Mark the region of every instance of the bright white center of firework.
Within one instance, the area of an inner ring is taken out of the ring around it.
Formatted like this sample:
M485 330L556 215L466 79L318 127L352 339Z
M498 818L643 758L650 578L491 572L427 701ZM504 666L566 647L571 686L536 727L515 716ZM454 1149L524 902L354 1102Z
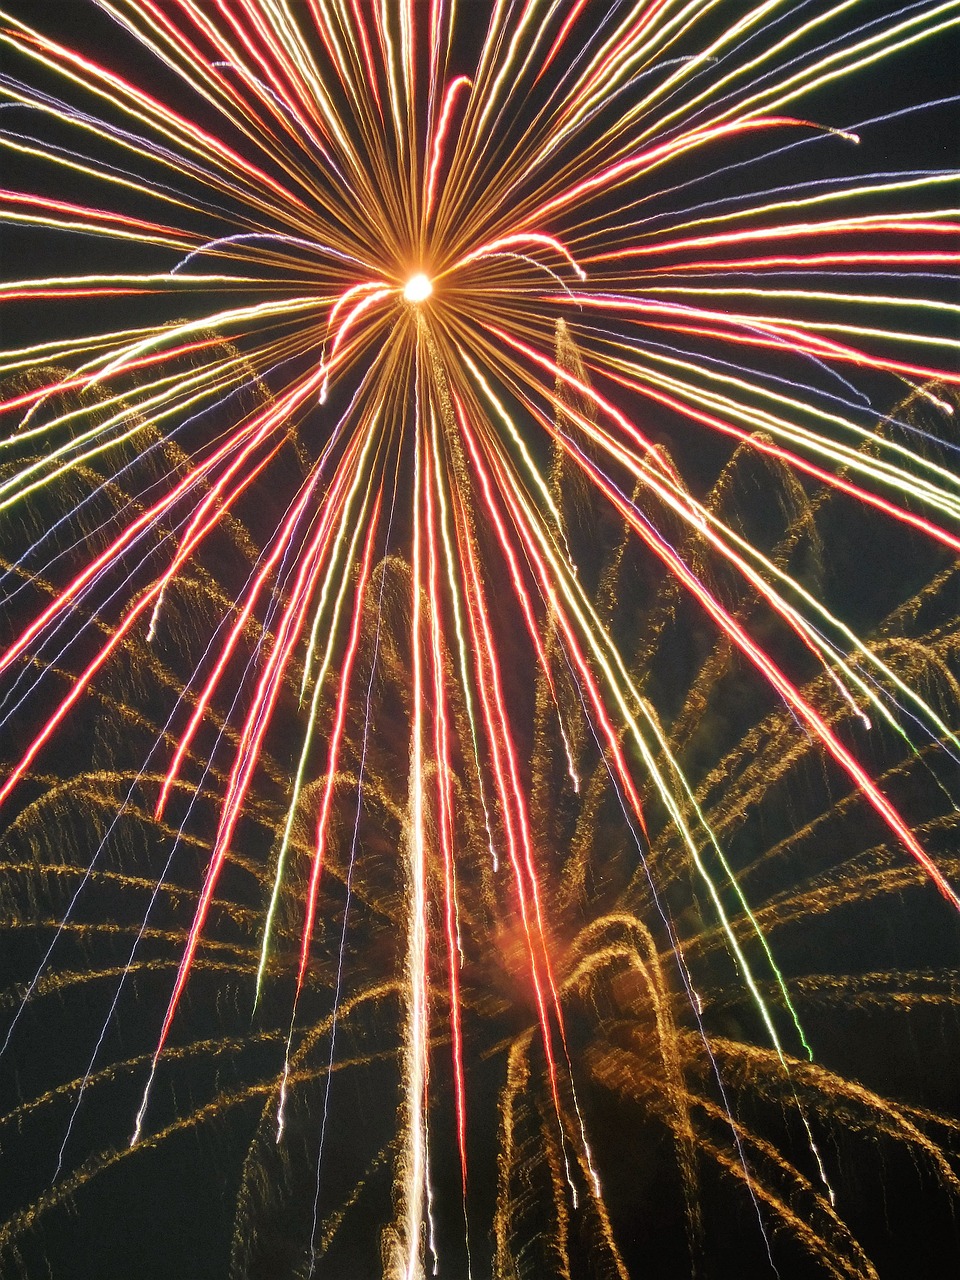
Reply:
M426 300L432 293L432 283L424 273L417 273L409 279L404 290L404 298L411 303L420 303Z

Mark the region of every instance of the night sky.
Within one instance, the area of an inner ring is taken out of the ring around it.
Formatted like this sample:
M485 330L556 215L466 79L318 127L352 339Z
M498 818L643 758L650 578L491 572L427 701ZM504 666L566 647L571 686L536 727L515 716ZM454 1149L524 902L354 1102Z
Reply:
M519 911L491 867L463 734L454 752L470 1252L474 1280L628 1277L811 1280L824 1276L950 1277L960 1266L960 918L823 750L586 481L527 414L527 444L551 482L578 575L676 750L766 935L813 1054L811 1066L763 953L726 881L721 892L792 1066L784 1073L710 900L652 787L644 793L645 833L630 814L557 647L557 683L584 786L574 794L543 678L490 526L478 527L506 695L534 832L549 956L564 993L560 1104L575 1136L582 1121L603 1190L599 1212L572 1136L561 1145ZM332 695L312 765L262 998L253 1009L261 930L305 721L295 673L284 682L189 981L154 1081L139 1145L128 1146L218 824L225 774L284 590L270 587L243 634L162 822L151 815L174 736L188 718L176 704L277 528L361 378L351 369L323 412L311 401L265 473L191 559L148 644L142 627L101 672L2 809L0 976L0 1101L0 1274L39 1280L281 1280L308 1275L312 1239L318 1280L375 1280L396 1197L408 890L402 862L410 781L411 662L407 592L412 477L398 461L399 514L375 551L378 612L366 605L308 977L290 1034L310 842L318 811ZM609 381L604 390L672 459L687 486L913 678L953 731L960 725L960 577L947 547L709 432ZM689 207L804 184L955 166L960 128L957 29L802 97L796 114L861 136L858 147L821 135L791 147L742 139L676 159L642 209L650 229L681 223ZM127 519L233 427L314 367L318 343L299 348L284 367L258 367L256 341L237 340L258 376L177 433L176 449L130 442L0 514L1 642L8 644ZM810 693L952 882L958 884L959 763L919 734L915 753L891 727L846 716L809 655L736 579L665 523L725 604ZM467 1276L447 979L443 865L428 867L430 1015L429 1154L434 1241L441 1280ZM849 395L862 421L956 473L958 423L891 372L758 348L742 358L763 386L803 384L812 404ZM254 146L87 0L19 0L3 10L124 75L246 155ZM55 641L3 673L0 759L11 766L161 561L160 535L143 562L123 561L127 584L64 656ZM5 302L2 347L201 316L225 304L196 290L177 295ZM3 278L170 271L172 250L3 220ZM159 203L20 153L4 158L4 187L161 221ZM150 164L7 98L0 130L148 175ZM474 72L490 5L463 3L446 78ZM5 47L2 73L71 100L69 84ZM507 122L521 136L575 54L571 45ZM722 0L676 49L688 57L746 7ZM204 239L222 235L237 205L216 216L166 210L163 217ZM826 38L902 7L870 0L826 27ZM590 0L573 31L587 33L631 6ZM956 281L941 264L922 280L924 296L957 303ZM289 1032L292 1066L282 1143L276 1143L278 1089ZM718 370L724 345L687 333L683 349ZM37 457L34 445L16 441L0 462L0 480ZM901 194L901 209L949 209L956 194ZM915 322L922 333L957 337L940 312ZM22 374L0 373L4 401L30 388ZM186 352L163 366L187 379L201 357ZM860 305L857 323L884 326L884 308ZM614 193L591 205L598 223L617 214ZM549 304L538 303L530 331L550 334ZM569 320L583 343L594 335L582 314ZM83 402L67 390L53 398L62 413ZM828 7L810 0L792 7L811 17ZM817 1161L837 1198L832 1216ZM459 732L467 709L450 694Z

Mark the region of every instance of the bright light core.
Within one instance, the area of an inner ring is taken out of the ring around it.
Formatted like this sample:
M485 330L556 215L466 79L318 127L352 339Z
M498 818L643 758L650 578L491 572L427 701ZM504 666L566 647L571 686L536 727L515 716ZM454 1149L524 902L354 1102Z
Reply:
M432 283L423 272L416 274L409 279L404 290L404 297L408 302L416 304L424 301L432 294Z

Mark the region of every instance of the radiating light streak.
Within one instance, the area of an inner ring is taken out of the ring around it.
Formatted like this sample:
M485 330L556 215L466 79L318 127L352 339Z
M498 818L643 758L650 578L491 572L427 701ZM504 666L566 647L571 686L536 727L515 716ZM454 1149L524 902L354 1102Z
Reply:
M465 1223L467 1219L466 1099L464 1082L459 967L462 963L462 955L454 862L454 824L452 774L445 674L445 656L442 643L440 585L433 488L441 482L431 463L436 457L435 423L431 441L432 453L424 450L425 468L425 522L427 537L427 577L430 607L430 651L433 682L434 721L434 765L436 778L437 826L443 862L444 886L444 921L446 930L451 1034L458 1144L459 1148Z
M793 395L746 383L738 366L712 359L710 372L698 361L696 368L676 348L663 347L671 355L651 354L657 366L665 365L680 371L680 376L657 374L651 366L643 367L630 360L611 358L606 374L613 382L639 390L652 384L674 394L661 402L680 406L682 397L739 419L754 430L739 437L762 450L769 444L764 435L796 443L850 471L873 475L947 512L956 504L948 490L959 488L955 472L888 436L879 438L847 417L800 400ZM748 407L731 398L729 393L720 394L691 385L682 378L695 372L699 380L732 389L732 394L750 392L777 405L777 413ZM695 419L722 431L729 429L729 422L715 416ZM852 449L836 436L837 431L855 436L862 446ZM823 425L817 432L800 426L800 419L810 417ZM795 379L771 378L771 382L789 387L794 394L799 388ZM919 433L945 449L950 443L933 434ZM783 458L799 468L802 461L787 449ZM917 431L901 418L893 424L914 435ZM891 465L882 457L886 453L895 454L902 463ZM821 480L832 473L812 471ZM876 448L868 451L862 447L876 441ZM932 482L916 472L924 472L935 478ZM718 372L723 368L736 370L736 374ZM855 488L858 497L865 497L866 491Z
M407 950L406 965L409 987L403 1059L405 1094L405 1164L400 1211L402 1218L401 1242L405 1251L404 1280L419 1280L422 1274L420 1263L421 1235L427 1175L425 1143L426 1129L425 1107L428 1065L428 1002L426 868L427 842L423 801L425 792L424 765L424 717L425 703L422 643L423 556L420 514L423 503L423 460L421 406L415 402L415 415L411 606L412 721L409 787L409 828L404 834L407 860L408 900Z
M54 393L62 393L87 388L104 380L101 373L92 373L82 377L67 377L0 402L0 412L34 405L50 397ZM15 434L0 440L0 447L9 447L30 437L50 430L57 425L85 415L85 408L62 414L50 420L40 428L25 430L27 418L21 421ZM141 369L160 361L210 348L215 345L213 340L207 339L187 344L158 355L152 355L130 363L127 369ZM91 430L91 435L101 431L105 428L101 425ZM37 285L45 285L45 281L37 281ZM29 470L25 470L18 474L30 474Z
M230 438L203 463L199 464L156 504L145 511L125 529L103 553L92 561L17 638L0 657L0 672L6 669L34 640L53 617L62 612L72 599L144 529L153 524L159 514L170 509L179 497L197 485L199 479L212 471L214 466L236 450L238 440L235 436ZM217 487L209 492L197 514L193 518L191 529L198 528L205 512L257 445L269 435L285 412L300 398L305 398L316 381L316 375L278 404L254 418L239 435L247 437L244 447L218 482ZM182 547L172 563L178 567L187 556ZM215 526L215 520L207 522L206 530ZM156 587L157 593L161 590L166 578Z
M784 675L777 664L754 642L741 625L703 586L681 558L652 526L638 518L595 471L594 479L637 533L699 601L718 626L732 638L740 650L764 675L848 774L890 829L926 872L944 897L960 911L960 898L910 831L900 816L862 767L840 742L823 719ZM558 366L546 361L554 373L615 419L649 451L649 445L618 411L589 387ZM571 408L566 411L588 430L590 425ZM653 486L655 482L650 471L645 477L637 470L637 476ZM522 349L522 345L501 334L504 340ZM534 359L543 359L528 351Z
M553 44L542 62L537 74L536 80L539 81L552 64L559 50L565 42L570 30L578 18L588 0L575 0L569 12L561 29L556 36Z
M703 587L675 553L658 534L651 530L649 544L692 592L722 629L734 639L740 649L768 679L803 722L807 724L852 779L880 816L930 877L941 893L954 906L960 911L960 898L907 827L898 813L861 766L840 742L823 719L810 704L806 702L777 666ZM631 517L631 523L637 528L637 521Z
M471 738L472 755L492 867L495 873L500 867L493 834L493 826L480 754L478 722L472 682L469 669L469 654L463 618L462 583L457 574L457 561L450 530L450 515L444 484L440 483L438 487L439 520L444 551L449 599L453 608L461 688L465 703ZM431 442L434 453L434 468L439 477L442 473L435 422Z
M904 523L912 525L927 535L960 552L960 540L943 528L845 480L842 476L826 471L798 455L769 444L721 419L695 410L672 397L643 386L643 394L653 400L678 409L688 418L701 422L723 433L735 436L759 451L781 457L793 467L878 509ZM622 428L630 438L637 442L645 453L652 455L652 446L616 408L586 385L525 345L511 338L501 330L494 330L503 340L552 372L587 398L592 400Z
M268 958L275 915L280 896L288 852L318 718L319 705L325 690L326 676L332 663L341 610L348 589L349 575L344 570L334 603L328 632L326 649L318 671L313 676L314 689L308 712L303 744L295 773L285 822L278 852L271 896L265 916L255 990L254 1007L259 1001ZM307 653L300 693L301 705L306 686L312 672L314 646L321 621L325 616L326 602L333 580L333 566L339 558L347 527L345 518L333 523L340 510L339 506L327 503L325 517L330 529L337 529L330 553L330 571L325 575L314 611L314 621ZM376 436L371 429L343 505L343 513L349 513L366 471L366 456ZM345 558L345 565L352 564L363 526L363 518L355 523L352 537Z
M347 334L364 313L395 291L388 287L380 287L379 283L359 285L352 292L359 290L367 291L365 296L352 307L336 331L329 358L322 363L323 376L319 397L321 404L325 403L328 392L330 374L337 362L337 358L340 347Z
M144 243L156 243L188 250L190 243L173 228L107 210L95 209L36 194L22 194L0 188L0 202L14 206L27 205L32 208L76 215L76 220L71 221L17 212L16 208L3 211L6 220L38 222L67 229L94 231L101 235L116 236Z
M720 138L760 130L784 127L811 127L810 122L790 117L771 116L746 119L701 130L694 130L673 141L660 144L610 166L598 175L583 180L563 193L538 205L525 217L524 221L542 223L547 215L578 201L590 193L598 190L609 191L638 175L649 171L685 152L707 144Z
M317 1178L310 1246L310 1275L314 1271L316 1263L316 1238L318 1226L322 1168L329 1111L346 957L347 930L353 891L353 882L358 860L360 821L363 805L368 753L372 732L372 702L382 635L385 575L381 575L377 606L377 619L369 677L366 690L360 760L357 771L356 804L345 887L346 893L337 964L337 972L330 1023L330 1041L317 1160ZM396 507L397 489L394 485L386 535L388 545ZM288 1078L289 1068L285 1060L284 1079ZM291 807L295 807L296 798Z
M180 138L181 145L196 155L214 157L229 170L242 173L257 186L266 186L283 202L306 208L302 201L263 170L253 165L215 136L165 107L155 98L138 90L130 82L57 43L30 31L22 41L10 36L0 39L56 72L58 59L64 74L100 98L111 103L148 126L158 120L161 132L167 127ZM6 15L22 31L27 32L25 25ZM97 86L101 82L115 92ZM124 108L124 98L131 105Z
M498 717L501 723L511 791L506 794L500 781L502 807L507 826L507 835L531 964L531 974L535 989L550 1083L564 1154L567 1178L575 1203L577 1193L571 1178L567 1157L558 1079L544 993L540 983L549 988L552 998L552 1007L569 1067L566 1034L557 986L553 974L544 922L537 874L534 863L532 841L516 757L504 706L499 667L490 636L490 629L473 560L466 540L470 577L477 594L477 616L481 625L486 655ZM457 403L457 414L471 457L478 468L488 509L497 528L504 551L512 550L494 503L489 480L462 407ZM570 1085L580 1125L583 1149L595 1183L600 1185L593 1169L570 1068ZM511 797L523 856L522 864L508 817ZM535 936L531 931L523 879L524 870L536 926ZM492 725L490 743L495 760L498 754ZM514 578L514 588L520 589L519 578ZM498 777L502 778L501 767L497 765ZM544 977L538 973L542 962ZM637 816L642 823L638 802Z
M93 678L131 631L133 626L161 592L166 581L166 576L149 588L129 610L108 641L96 656L79 675L70 691L34 738L0 788L0 805L4 802L30 768L31 764L84 693ZM203 523L195 519L190 536L186 537L171 564L170 576L177 570L198 543L220 520L220 512L216 512ZM257 466L251 467L231 496L235 498L253 483L272 458L269 453Z
M297 992L302 989L308 966L320 876L323 868L332 800L337 780L337 771L347 709L349 703L350 681L360 639L363 601L372 563L372 555L382 496L378 491L369 522L361 567L357 585L354 612L348 643L343 658L333 730L331 735L325 785L317 822L315 850L307 892L299 968L297 972Z
M465 74L455 78L447 88L433 143L431 159L427 177L427 187L425 205L425 217L429 220L436 197L436 190L440 165L442 160L444 143L449 125L454 101L458 91L464 88L472 88L472 82Z
M675 239L658 239L659 231L648 231L629 245L585 255L583 260L591 267L603 262L621 262L654 257L660 259L673 253L709 248L745 245L768 240L786 241L856 235L865 239L870 235L955 236L957 231L955 207L919 212L858 215L798 222L778 223L696 235L687 234ZM760 208L734 209L710 216L703 215L678 227L673 223L669 229L674 235L719 223L734 222L747 217L763 217L810 208L844 199L861 199L883 195L900 195L949 182L950 175L933 174L909 181L891 182L850 187L837 192L832 189L812 196L772 202Z
M527 626L528 633L534 646L540 669L546 681L557 717L567 759L568 772L575 788L579 790L579 779L550 664L524 583L517 558L507 534L498 523L501 545L510 570L511 580ZM468 355L461 350L461 357L508 428L512 437L519 447L528 471L538 482L537 487L558 528L563 527L560 515L525 445L510 418L482 375ZM494 511L488 500L488 510Z
M221 389L219 385L211 386L210 373L203 371L191 377L176 376L157 380L151 385L158 387L167 382L167 389L154 396L147 396L133 411L123 396L117 398L123 406L120 412L88 431L79 432L65 444L52 450L35 463L26 465L7 482L0 486L0 511L19 505L34 493L54 485L59 478L146 432L154 429L168 417L193 407ZM36 433L42 435L76 415L66 414L44 424ZM155 412L148 418L142 414L172 401L173 405L164 412ZM110 430L133 416L133 425L117 432ZM230 371L230 365L222 362L217 369L221 378ZM203 389L191 396L183 394L194 385ZM51 468L50 462L59 464Z
M673 323L661 323L654 319L642 323L707 337L715 337L745 345L763 346L785 351L791 349L848 363L923 379L939 379L949 383L960 383L960 375L948 370L915 365L870 354L866 351L838 343L775 318L708 311L704 309L653 301L635 302L622 298L615 301L624 311L653 316L669 316ZM878 329L867 329L837 324L820 324L810 326L836 332L852 332L861 336L891 339L901 335ZM615 300L590 298L574 294L576 306L611 306ZM911 340L956 349L958 344L952 339L926 339L916 334ZM731 325L732 333L718 327L711 329L711 325Z
M319 472L315 471L296 504L292 507L281 528L270 553L266 558L246 594L243 606L226 641L221 648L217 661L196 703L188 725L181 738L160 790L155 809L157 819L162 817L170 791L195 734L205 716L214 690L219 682L252 613L262 588L288 546L294 530L320 479Z
M570 657L580 671L582 686L588 693L598 723L608 741L611 758L617 763L617 782L631 801L634 815L643 830L643 818L629 772L604 707L604 701L586 663L567 611L571 612L613 694L621 716L666 807L708 889L729 942L781 1059L786 1067L778 1036L719 896L669 784L636 720L640 714L715 850L746 915L762 943L804 1047L811 1053L787 990L759 926L710 827L654 716L631 678L620 655L578 581L571 565L565 566L553 550L533 511L501 463L494 463L499 480L498 490L507 500L545 594L562 627ZM574 454L585 470L595 470L580 450Z
M282 673L286 658L299 633L310 596L310 590L303 591L303 582L312 567L309 558L300 571L300 591L294 590L294 602L299 601L295 614L291 608L285 613L281 630L276 639L272 657L261 678L253 709L249 712L222 808L220 822L191 929L188 935L154 1056L151 1079L164 1047L183 991L186 984L213 896L240 813L240 807L258 757L258 752L279 687L278 672ZM307 930L312 928L315 904L312 897L308 899L297 991L301 990L309 954L309 936ZM315 895L320 869L315 869L311 875L311 895ZM322 867L322 850L319 846L314 868ZM375 523L368 533L368 549L372 544ZM356 652L352 632L350 654ZM145 1093L138 1125L146 1105ZM365 559L366 573L370 563ZM261 702L265 713L259 713Z
M523 232L501 237L480 245L448 268L444 274L451 273L488 256L495 255L501 250L508 249L516 245L541 245L553 250L564 259L581 281L586 280L586 274L567 247L560 240L546 234L534 232L527 233Z
M713 880L702 859L700 851L647 742L617 687L617 682L595 639L605 633L595 613L589 620L575 597L577 586L574 578L567 589L566 599L574 609L590 647L614 691L619 708L662 799L708 891L731 950L764 1023L785 1074L790 1074L782 1043ZM610 744L610 752L617 764L619 782L626 787L635 815L642 825L642 816L627 768L606 715L603 702L553 584L564 579L560 567L541 534L537 538L551 563L549 571L525 533L537 527L531 511L525 512L529 524L519 515L523 501L501 468L497 467L500 482L496 490L506 498L553 609L563 630L569 652L578 667L583 688L589 693L597 718ZM646 704L633 685L613 644L607 643L635 705L639 707L705 831L766 954L800 1039L812 1060L812 1054L786 986L759 925L744 896L721 849L654 718L649 715ZM833 1204L834 1194L803 1108L794 1088L794 1097L823 1183ZM583 1140L597 1195L601 1194L584 1133Z
M850 631L797 582L707 509L694 501L675 477L674 484L677 492L682 494L682 506L677 509L695 523L700 532L712 542L721 554L736 564L741 573L756 587L758 594L780 613L799 637L823 664L825 673L833 682L852 710L870 728L870 722L829 663L834 662L897 732L903 732L878 696L845 660L842 652L828 642L794 609L723 543L733 542L763 565L766 572L779 579L828 622L842 631L849 643L857 647L869 663L875 662L872 652ZM883 663L877 663L887 678L915 703L923 716L948 741L960 746L956 738L932 708L914 693ZM585 470L592 472L593 468L581 451L577 451L578 460ZM708 522L722 533L719 541L707 527ZM658 493L673 505L672 499ZM572 444L564 438L564 447ZM594 623L599 628L599 618Z
M293 236L262 232L248 232L219 237L209 241L194 249L172 267L169 274L173 275L179 272L198 256L211 252L228 245L238 244L272 242L304 248L314 254L319 253L362 267L366 265L361 260L330 245ZM222 277L226 282L237 277ZM187 279L193 280L197 278L191 276Z
M779 0L759 0L731 18L717 5L665 1L608 8L588 30L587 6L539 0L492 5L470 74L447 74L461 47L457 5L268 0L219 3L100 0L100 8L201 103L202 124L125 77L5 16L0 36L9 52L63 86L59 98L4 76L5 105L83 137L89 156L34 139L8 140L19 161L122 191L130 211L76 203L44 185L0 199L8 215L67 244L124 242L165 266L146 275L55 275L7 285L7 301L123 305L133 289L155 324L0 352L0 368L20 377L5 407L26 415L3 445L12 461L0 497L8 506L80 481L87 510L133 469L125 453L148 439L152 465L188 422L202 435L229 393L249 384L264 404L181 449L83 544L58 549L33 583L28 575L63 516L14 562L18 590L55 593L29 610L0 661L16 692L57 643L87 663L6 782L5 796L148 610L152 640L166 590L290 442L304 475L189 683L190 714L158 788L162 810L206 720L220 720L234 756L223 778L216 838L136 1124L140 1133L150 1088L283 688L300 686L302 749L290 793L255 985L260 997L289 847L318 737L326 735L326 764L277 1117L299 1076L292 1040L351 721L351 674L360 649L375 555L411 565L412 696L404 847L407 939L403 1130L393 1279L418 1277L424 1210L433 1244L444 1204L429 1182L430 914L444 930L463 1224L467 1227L467 1089L459 966L479 947L457 916L474 852L461 838L460 788L472 771L494 867L501 839L507 848L564 1165L575 1202L571 1149L600 1197L576 1089L562 1011L569 980L545 913L521 759L527 745L503 675L517 645L490 594L499 569L540 694L553 700L575 787L579 729L592 733L640 858L714 1070L698 995L639 836L650 793L678 830L782 1065L786 1059L724 901L740 904L792 1013L787 986L669 739L587 592L541 461L545 447L691 595L956 905L957 897L834 728L851 713L899 735L909 714L949 757L959 742L942 715L781 564L690 491L678 433L676 462L657 444L652 419L693 425L899 523L956 553L960 493L949 466L863 428L872 388L888 378L948 414L952 309L941 301L957 211L935 206L947 173L864 174L853 147L832 147L840 177L767 190L739 188L749 165L777 156L783 129L856 142L853 129L778 113L788 104L960 22L960 0L931 1L855 25L853 0L793 12ZM770 653L667 536L674 519L777 628ZM686 166L720 163L735 143L738 194L681 208L677 194L705 179ZM783 639L817 670L829 711L813 708L779 656ZM412 498L401 521L378 533L386 475ZM266 598L262 637L239 684L232 662ZM227 258L236 275L183 272L203 252ZM348 406L334 425L320 411L335 373ZM380 608L362 730L366 750L383 612ZM718 1074L733 1143L755 1200L744 1146ZM571 719L554 678L557 659L565 662L577 715ZM648 175L682 160L677 185L649 187ZM627 497L626 475L667 522ZM841 379L847 405L818 385L825 376ZM362 765L348 878L351 885L363 786ZM102 162L117 147L138 172ZM866 315L871 307L896 315L886 328ZM107 119L73 105L84 94ZM643 432L628 405L642 399ZM168 301L188 314L169 325ZM789 357L791 377L770 372ZM324 708L333 670L340 686Z

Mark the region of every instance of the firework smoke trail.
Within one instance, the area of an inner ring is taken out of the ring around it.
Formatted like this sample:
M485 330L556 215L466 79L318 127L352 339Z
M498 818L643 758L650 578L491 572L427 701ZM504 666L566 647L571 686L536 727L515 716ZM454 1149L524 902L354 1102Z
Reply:
M801 690L810 663L868 734L878 717L916 750L930 742L954 757L960 745L946 718L801 581L697 501L694 481L656 445L655 419L747 447L913 535L960 553L960 479L892 434L874 435L871 401L908 389L945 415L956 384L956 305L944 299L958 223L943 170L871 173L855 156L878 122L804 119L802 102L940 38L960 24L960 0L873 9L869 4L728 6L667 0L637 5L492 4L483 33L464 6L274 0L228 5L90 0L132 54L130 74L2 13L0 37L14 69L0 77L0 97L19 122L0 141L21 167L71 191L2 190L0 217L54 244L129 246L150 267L14 279L0 288L5 306L75 307L82 326L110 311L103 328L0 352L5 391L0 513L11 520L97 467L126 471L125 449L176 437L186 463L105 524L68 573L42 537L17 549L11 570L44 584L30 613L20 600L0 668L18 712L37 695L41 709L0 786L0 803L10 804L72 711L139 634L156 639L166 595L226 522L269 487L293 437L307 458L303 477L171 724L174 738L154 806L158 819L193 767L215 697L233 688L234 722L216 837L153 1056L149 1082L158 1071L287 681L299 685L303 720L252 1000L260 1002L296 819L311 775L323 773L277 1117L281 1135L295 1019L308 977L335 814L338 766L357 716L352 682L375 555L398 556L410 566L406 1014L394 1273L420 1277L428 1166L432 919L442 920L466 1261L469 1043L462 1016L458 865L476 852L462 847L453 783L460 758L471 762L494 877L511 876L571 1200L578 1166L601 1197L573 1080L556 958L542 892L508 669L520 648L545 684L575 789L579 771L547 638L554 635L632 828L645 832L645 800L655 795L673 818L782 1063L776 1024L722 907L731 867L616 646L591 607L541 460L554 447L780 697L945 898L960 908L956 889L836 726ZM667 529L682 528L758 602L762 623L735 616ZM252 370L268 399L205 436L191 424L251 382ZM770 177L771 156L822 157L839 175L785 185ZM272 626L241 699L234 669L246 629L266 617ZM159 64L196 106L196 118L140 85L139 70ZM380 532L380 506L389 476L397 486L397 520ZM718 196L709 177L732 158L739 188ZM511 631L495 606L500 579L517 623ZM793 1010L765 937L763 960ZM700 857L702 835L717 855L718 878ZM74 675L54 701L54 666ZM91 647L92 618L106 634Z

